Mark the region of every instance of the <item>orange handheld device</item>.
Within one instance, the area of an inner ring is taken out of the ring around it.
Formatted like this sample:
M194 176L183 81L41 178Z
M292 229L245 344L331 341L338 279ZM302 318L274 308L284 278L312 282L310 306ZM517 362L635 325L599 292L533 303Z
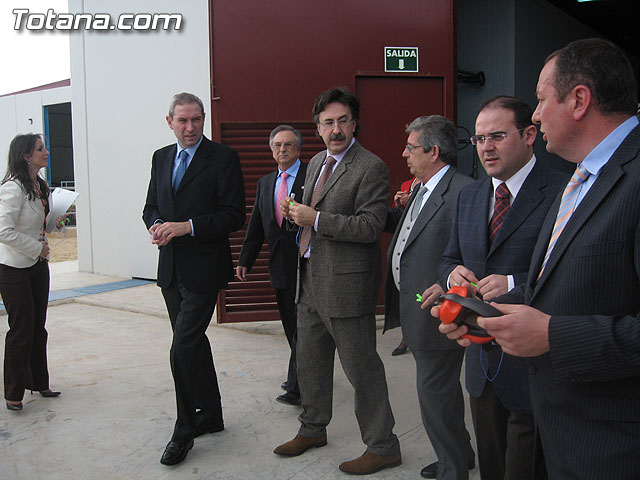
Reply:
M454 322L459 325L466 325L470 332L460 337L468 339L474 343L482 344L490 341L495 338L489 335L486 330L480 327L477 322L477 316L488 317L502 316L504 314L487 303L478 299L467 297L468 293L467 288L462 286L456 286L450 288L447 293L438 297L441 303L440 314L440 319L443 323L448 324Z

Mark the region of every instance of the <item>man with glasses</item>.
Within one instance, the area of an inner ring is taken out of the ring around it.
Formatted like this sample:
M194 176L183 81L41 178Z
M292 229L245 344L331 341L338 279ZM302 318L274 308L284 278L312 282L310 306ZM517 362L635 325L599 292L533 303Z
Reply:
M448 239L457 198L461 189L473 181L456 169L458 152L456 128L450 120L437 114L417 118L405 129L409 136L403 153L410 171L419 180L404 210L390 211L385 230L395 232L387 254L387 270L385 292L385 330L401 325L403 336L416 362L417 392L424 426L439 461L422 469L421 475L436 479L436 464L439 479L456 480L468 478L468 469L474 467L475 457L464 422L464 402L459 378L464 350L437 332L438 322L422 309L415 296L424 291L422 301L432 303L443 291L437 284L438 266Z
M300 258L298 299L298 329L297 362L303 411L299 417L301 426L294 439L277 447L273 453L285 456L297 456L309 449L327 445L326 428L332 416L332 402L334 358L337 349L342 366L355 391L355 411L363 441L367 446L365 453L356 459L339 464L340 471L355 474L367 474L401 464L400 445L392 430L394 425L383 364L376 350L375 305L381 277L381 264L379 239L386 220L389 194L389 177L387 167L380 158L363 148L354 137L359 116L359 100L345 88L333 88L317 96L313 109L314 122L328 149L317 154L309 163L303 197L281 203L283 216L292 218L301 228L298 241Z
M487 175L461 191L454 219L451 236L439 269L441 284L445 287L460 285L468 288L472 294L489 302L526 280L532 253L543 221L561 186L565 185L569 176L547 168L532 154L537 131L531 120L533 110L522 100L507 96L499 96L489 100L480 107L475 126L476 133L471 139ZM493 342L485 345L473 344L466 349L465 374L477 443L480 472L483 479L515 480L533 478L534 424L529 397L527 364L525 360L503 353L499 345Z
M247 280L247 272L251 270L266 238L269 249L269 267L270 281L274 288L280 316L291 351L288 368L287 380L281 387L286 391L275 399L279 402L295 406L300 405L300 394L297 377L296 362L296 329L297 319L295 302L298 249L296 243L296 227L281 216L279 203L283 198L292 196L299 199L302 195L307 166L299 160L299 156L303 141L301 133L289 125L280 125L271 132L269 142L273 157L278 165L277 170L259 179L257 185L256 197L246 234L236 269L236 277L243 282Z
M503 303L495 305L505 315L491 318L479 318L477 323L494 336L505 352L527 358L532 408L549 478L640 478L640 401L640 239L640 128L636 114L638 93L634 72L625 52L606 40L593 38L575 41L549 55L540 73L536 90L538 102L532 121L540 125L547 150L575 164L574 174L550 209L539 233L526 282L499 299ZM456 340L466 329L441 325L440 330Z

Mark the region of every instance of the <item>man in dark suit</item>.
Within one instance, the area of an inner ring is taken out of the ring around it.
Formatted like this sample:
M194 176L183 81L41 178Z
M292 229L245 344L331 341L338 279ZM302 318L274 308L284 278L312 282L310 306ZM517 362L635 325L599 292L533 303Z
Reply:
M532 154L537 131L531 120L533 111L526 103L514 97L500 96L487 101L480 107L475 126L475 135L471 138L487 176L466 187L461 191L454 217L451 236L439 267L439 278L443 288L460 285L487 301L505 293L526 280L532 253L543 221L560 188L565 186L569 176L545 167ZM480 472L483 479L525 480L533 475L534 422L531 410L526 360L503 353L499 346L494 342L485 345L473 344L467 348L465 374L477 443Z
M532 120L539 124L548 150L577 165L574 175L552 206L541 228L526 283L497 299L514 305L495 305L506 315L482 319L478 323L494 335L506 353L528 358L531 399L537 434L542 444L549 478L640 478L640 401L640 294L640 127L636 118L637 92L633 71L623 51L603 39L586 39L573 42L549 56L539 78L537 89L538 104ZM466 326L455 330L442 324L440 330L454 339L466 331Z
M347 473L364 474L399 465L401 461L399 441L392 431L394 425L383 364L376 351L375 306L381 278L381 265L379 239L386 221L389 180L387 167L381 159L362 147L354 137L359 114L359 101L347 88L334 88L319 94L313 108L314 122L328 149L313 157L309 163L302 202L281 203L283 216L290 217L302 227L299 239L301 257L299 270L297 363L303 411L299 418L301 426L295 438L273 450L276 454L288 456L300 455L310 448L324 446L327 442L326 428L331 418L334 358L337 349L342 366L355 391L355 410L363 441L368 446L362 457L340 464L339 468Z
M427 478L436 478L450 480L467 479L469 467L473 468L475 460L468 433L464 423L464 403L460 381L460 374L464 350L437 332L438 322L422 309L415 296L437 281L437 269L450 233L453 215L459 191L473 180L456 170L458 152L456 128L449 119L437 115L416 118L407 128L408 138L403 154L411 172L420 182L415 188L404 210L390 210L385 229L394 233L387 255L387 270L385 292L385 330L401 325L403 336L416 361L417 389L424 426L439 461L422 469L421 475ZM442 290L438 288L425 291L425 301L431 303Z
M306 174L307 165L300 161L299 155L303 142L302 134L289 125L279 125L270 134L269 144L279 168L258 180L256 197L251 217L236 269L236 276L241 281L246 281L246 275L251 269L266 238L269 248L269 266L270 280L275 289L277 303L285 333L291 350L288 371L287 380L284 385L286 391L275 399L283 404L300 405L300 392L297 379L296 358L296 329L297 319L295 301L297 264L299 255L296 240L297 227L283 218L278 203L285 197L301 198Z
M157 150L153 155L151 175L143 218L151 236L151 242L159 247L158 279L169 315L173 332L170 360L176 391L177 419L172 437L161 458L161 464L174 465L184 460L196 437L205 433L223 430L222 405L210 345L205 333L213 314L218 293L234 276L228 235L242 227L245 217L244 185L237 154L227 146L211 141L203 136L205 114L201 100L193 94L181 93L173 97L166 121L177 137L177 143Z

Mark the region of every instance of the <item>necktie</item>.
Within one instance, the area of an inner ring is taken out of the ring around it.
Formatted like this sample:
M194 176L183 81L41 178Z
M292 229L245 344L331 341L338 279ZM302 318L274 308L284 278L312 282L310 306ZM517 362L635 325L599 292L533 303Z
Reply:
M317 182L313 191L310 206L314 208L326 183L330 176L333 170L333 166L335 165L336 161L334 157L330 156L327 157L325 166ZM303 256L309 246L313 226L304 226L300 236L299 247L300 255Z
M504 182L496 188L495 195L495 201L494 210L489 227L489 241L491 245L496 237L510 208L510 192Z
M422 205L422 201L425 194L426 194L427 190L426 186L422 185L419 189L417 193L412 206L411 215L411 221L415 220L419 213Z
M281 180L276 196L275 209L275 215L277 223L281 226L283 221L283 217L280 209L280 205L281 201L285 199L288 194L288 190L287 179L289 174L283 171L280 176Z
M538 278L540 278L549 259L552 251L560 235L576 207L576 202L580 188L590 175L590 173L582 164L578 164L574 173L563 193L556 220L549 243Z
M185 173L187 166L187 160L189 156L188 152L186 150L182 150L178 157L178 166L174 175L172 185L174 194L176 192L181 181Z

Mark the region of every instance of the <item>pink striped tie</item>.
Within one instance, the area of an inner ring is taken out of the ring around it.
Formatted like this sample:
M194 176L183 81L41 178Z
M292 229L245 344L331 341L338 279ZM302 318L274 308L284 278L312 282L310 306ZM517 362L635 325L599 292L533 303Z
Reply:
M281 176L281 181L276 195L275 210L275 214L276 220L279 226L281 226L283 221L283 217L280 209L280 205L281 201L285 199L288 194L288 190L287 179L289 174L283 171L280 176Z
M564 228L576 207L576 203L580 188L590 175L590 173L582 164L578 164L574 173L563 193L562 199L544 260L537 279L541 277L555 245Z

